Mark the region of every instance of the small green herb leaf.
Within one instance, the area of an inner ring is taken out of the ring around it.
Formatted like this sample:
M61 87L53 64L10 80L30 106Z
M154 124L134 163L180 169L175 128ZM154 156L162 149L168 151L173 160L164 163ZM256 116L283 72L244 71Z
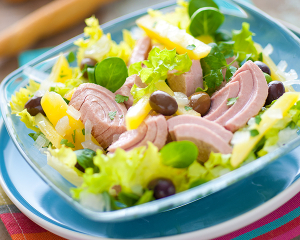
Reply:
M254 119L256 124L258 125L261 121L261 117L262 116L258 115L257 116L256 115Z
M229 98L227 101L227 106L231 106L234 105L239 97L234 97L236 98Z
M204 8L199 8L196 12L195 11L191 17L191 22L189 28L191 35L195 37L202 35L213 35L223 22L225 18L223 14L219 11L219 9L212 7L202 7Z
M116 115L117 111L112 111L114 112L109 112L108 115L111 120L115 120L114 119Z
M96 65L95 70L95 79L97 84L102 86L113 92L117 90L123 85L125 81L128 76L128 72L127 67L123 59L116 57L111 57L105 59L101 62Z
M195 92L206 92L208 89L208 87L205 81L204 80L203 85L204 89L203 89L199 87L197 88Z
M70 101L68 99L64 98L63 99L68 105Z
M75 143L76 131L75 129L72 134L72 138L74 143Z
M85 137L85 129L82 129L82 133Z
M155 27L157 23L157 21L154 22L152 27L155 28Z
M67 59L69 63L74 62L76 58L74 52L71 51L68 55Z
M71 148L75 148L75 146L71 143L67 141L69 140L66 139L62 139L60 143L61 144Z
M263 61L263 53L261 53L263 52L259 53L258 57L258 61L264 62Z
M45 135L41 132L37 132L39 133L30 133L28 134L35 142L40 135L44 138L47 139ZM43 146L46 147L52 146L52 144L50 141L49 144L47 146Z
M187 111L192 110L192 107L186 106L183 108Z
M185 48L188 50L193 50L197 47L193 44L189 45Z
M116 94L115 99L116 102L118 103L122 103L128 100L130 98L128 96L124 96L119 94Z
M96 156L96 152L90 149L80 149L73 152L76 154L78 164L85 170L87 168L93 168L95 174L99 172L99 168L95 165L93 161L93 157Z
M162 163L167 166L171 166L175 168L185 168L192 164L197 158L198 154L198 149L196 145L192 142L188 141L180 141L176 142L173 142L169 143L163 147L160 151L162 159Z
M250 133L251 137L255 137L255 136L259 135L259 134L258 130L254 129L250 130Z

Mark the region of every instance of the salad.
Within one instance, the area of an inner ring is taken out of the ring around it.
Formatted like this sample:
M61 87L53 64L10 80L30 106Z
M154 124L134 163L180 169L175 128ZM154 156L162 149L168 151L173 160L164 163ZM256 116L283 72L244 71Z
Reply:
M219 29L225 18L214 1L192 0L188 2L179 1L175 11L167 13L151 10L136 22L138 27L130 30L123 29L123 41L117 43L112 40L110 34L103 33L96 18L92 17L86 20L87 26L84 30L86 37L76 41L77 53L60 54L49 75L36 72L34 79L42 78L40 82L30 80L29 85L19 90L10 102L11 110L33 132L29 134L35 146L47 155L47 163L75 186L71 190L73 197L84 206L97 211L108 211L126 208L169 196L206 183L273 151L298 136L300 109L299 94L289 85L298 77L295 71L285 72L286 64L283 60L276 66L269 56L273 50L271 44L263 48L253 41L249 23L244 22L240 29L227 32Z

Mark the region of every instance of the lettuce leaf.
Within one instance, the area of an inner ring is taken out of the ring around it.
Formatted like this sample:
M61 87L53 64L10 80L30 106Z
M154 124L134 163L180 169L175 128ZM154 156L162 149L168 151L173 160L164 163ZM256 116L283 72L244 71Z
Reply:
M52 149L48 148L49 152L47 152L47 161L48 165L55 169L57 171L67 180L76 186L80 186L81 185L83 181L82 174L75 166L77 162L76 154L71 149L64 146L63 146L59 149Z
M24 110L24 107L26 103L29 99L33 97L34 93L39 89L40 86L41 85L32 80L30 80L29 83L29 85L23 88L22 88L11 97L11 100L10 105L12 114L16 114Z
M250 28L250 24L243 21L242 25L242 29L240 30L233 30L232 33L232 39L235 43L234 44L234 51L237 56L238 54L238 61L242 61L250 57L255 61L258 59L258 53L253 41L251 37L255 35L249 30Z
M147 93L153 93L156 89L154 85L157 81L164 80L167 78L168 71L177 70L178 75L183 73L189 71L192 64L191 60L186 53L181 55L176 54L176 49L170 50L165 49L161 50L155 46L150 52L148 56L148 60L131 64L129 68L129 75L137 74L141 77L141 81L149 85L143 89L139 88L134 84L133 88L131 89L131 93L134 98L134 102L137 102L141 97ZM143 63L147 68L141 68Z
M36 127L35 117L30 115L27 110L28 109L25 109L20 112L16 113L16 115L20 117L20 119L26 126L28 128L36 132L40 132L40 129Z
M87 38L81 38L77 40L74 44L80 47L79 48L77 54L77 60L79 65L84 57L91 57L95 59L99 62L108 57L119 57L123 59L127 63L131 55L133 47L135 46L135 41L132 37L129 31L123 31L123 37L124 41L122 41L118 44L111 40L111 34L104 34L99 24L99 21L93 16L85 20L87 26L84 29L84 33Z
M100 151L97 151L97 154L94 158L94 164L99 167L100 172L95 174L91 168L87 169L83 176L84 181L81 187L72 190L73 196L76 198L80 198L81 192L89 192L95 194L100 194L104 192L111 192L112 187L117 185L121 186L122 192L129 194L133 193L139 196L143 196L143 189L146 189L150 181L157 178L165 178L172 179L178 193L179 192L188 189L188 182L186 178L187 169L178 169L166 166L161 163L161 157L157 148L150 141L148 144L148 148L144 147L139 147L127 152L121 149L117 149L115 153L104 154Z

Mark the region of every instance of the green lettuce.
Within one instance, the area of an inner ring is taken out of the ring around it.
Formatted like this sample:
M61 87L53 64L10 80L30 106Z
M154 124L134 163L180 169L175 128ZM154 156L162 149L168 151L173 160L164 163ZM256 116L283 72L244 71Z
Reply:
M258 58L258 53L253 41L251 37L255 35L249 30L250 28L250 24L243 21L242 25L242 29L240 30L233 30L232 33L232 41L234 41L234 51L235 53L238 57L238 61L242 61L251 57L255 62Z
M54 149L48 148L49 152L47 152L47 164L53 168L60 173L63 177L76 186L80 186L82 184L83 180L82 176L82 172L78 170L75 166L77 162L77 158L76 155L73 150L64 146L63 146L59 149Z
M176 54L176 49L170 50L165 49L161 50L155 46L150 52L148 56L148 60L143 61L135 63L130 65L129 70L129 76L136 74L141 77L142 82L146 83L148 86L145 88L140 88L135 85L135 83L131 90L131 93L134 98L134 102L136 102L143 96L148 93L152 93L156 90L155 83L161 80L165 80L167 77L168 71L177 70L176 74L181 74L190 70L192 64L191 60L186 53L181 55ZM143 63L147 67L145 68L141 67Z

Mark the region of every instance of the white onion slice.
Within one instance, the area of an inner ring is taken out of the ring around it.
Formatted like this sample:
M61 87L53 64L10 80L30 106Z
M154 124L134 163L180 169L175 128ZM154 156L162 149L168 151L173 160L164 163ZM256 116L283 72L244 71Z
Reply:
M47 74L38 70L37 70L32 67L27 67L23 70L23 74L27 76L28 78L36 81L40 83L49 78L49 74Z
M65 136L67 131L71 128L69 124L69 120L68 116L64 116L64 117L60 119L57 123L55 127L56 131L62 136Z
M178 105L181 106L185 106L189 104L189 102L188 98L184 93L178 92L174 92L174 98L175 98Z
M85 141L90 141L91 139L92 124L90 120L88 118L85 123Z
M234 145L238 143L245 142L249 140L250 138L250 132L248 131L237 131L239 132L235 132L231 141L231 144Z
M284 86L285 86L299 85L300 84L300 80L291 80L283 82Z
M282 110L280 109L269 109L263 114L266 116L273 119L282 119L283 117Z
M272 45L271 44L267 44L267 45L263 50L262 52L264 52L262 53L268 56L271 54L272 54L273 50L274 50Z
M103 151L103 148L97 145L90 140L86 141L81 143L81 144L85 149L87 148L92 150L96 152L98 149L102 151Z
M34 146L39 149L43 148L47 143L47 140L49 145L49 140L46 139L41 135L40 134L34 143Z
M81 116L81 113L72 106L68 106L68 108L66 112L68 114L76 120L79 120Z
M278 63L277 67L279 71L284 72L285 72L286 69L288 65L286 61L282 60Z
M292 69L287 73L285 73L286 81L294 80L298 79L298 75L296 71L293 69Z

